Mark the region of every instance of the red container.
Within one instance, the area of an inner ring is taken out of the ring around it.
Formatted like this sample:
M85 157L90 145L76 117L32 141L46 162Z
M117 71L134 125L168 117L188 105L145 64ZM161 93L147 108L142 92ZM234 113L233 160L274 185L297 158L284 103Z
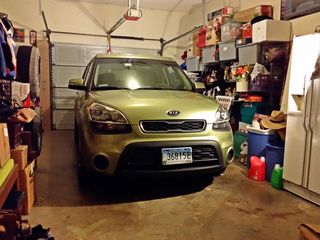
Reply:
M198 47L202 48L206 46L206 27L205 27L201 29L200 28L198 35Z
M259 181L264 181L265 179L265 161L264 157L258 158L260 157L252 156L250 158L250 167L248 171L248 177L254 180Z
M249 23L242 25L242 38L243 44L247 44L252 42L252 27L250 23Z

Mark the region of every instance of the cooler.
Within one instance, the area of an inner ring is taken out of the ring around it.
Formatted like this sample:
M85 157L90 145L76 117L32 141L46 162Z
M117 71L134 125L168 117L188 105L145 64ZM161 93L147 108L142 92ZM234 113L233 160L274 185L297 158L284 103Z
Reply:
M274 131L274 130L267 129L269 130L263 130L257 129L249 126L247 127L248 133L248 169L250 166L250 157L253 156L261 157L262 156L266 157L266 145L271 142L276 141L274 140L278 138L277 137Z

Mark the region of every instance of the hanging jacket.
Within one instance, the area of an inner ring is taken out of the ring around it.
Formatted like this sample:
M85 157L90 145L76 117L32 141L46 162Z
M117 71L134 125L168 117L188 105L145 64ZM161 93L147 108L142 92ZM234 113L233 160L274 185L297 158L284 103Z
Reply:
M17 52L17 80L24 83L29 83L29 74L30 58L32 47L30 46L19 46Z
M0 26L0 41L2 53L3 59L0 59L1 63L1 73L4 73L0 75L6 76L7 74L7 68L13 68L12 64L11 63L10 52L9 47L7 44L4 30L3 29L1 23ZM8 61L9 59L9 63Z
M3 48L3 44L5 44L5 41L3 32L0 29L0 78L5 77L6 75L6 64Z
M14 50L15 44L12 38L10 37L6 28L2 21L2 19L0 19L0 26L4 35L5 40L6 44L2 45L3 50L6 62L7 69L7 73L8 75L13 74L13 76L11 77L15 78L16 62L15 52Z

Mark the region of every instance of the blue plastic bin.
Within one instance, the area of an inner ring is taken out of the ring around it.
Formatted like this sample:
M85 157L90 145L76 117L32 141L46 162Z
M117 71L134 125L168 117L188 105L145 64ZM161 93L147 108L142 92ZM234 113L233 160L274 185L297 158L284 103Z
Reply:
M283 143L278 142L274 142L266 144L266 180L271 182L272 172L275 166L275 164L281 164L279 165L283 166L284 152L284 147Z
M250 157L253 156L261 157L262 156L266 157L266 145L271 142L276 141L277 137L273 130L262 130L251 127L247 127L248 133L248 150L247 163L247 167L250 168Z

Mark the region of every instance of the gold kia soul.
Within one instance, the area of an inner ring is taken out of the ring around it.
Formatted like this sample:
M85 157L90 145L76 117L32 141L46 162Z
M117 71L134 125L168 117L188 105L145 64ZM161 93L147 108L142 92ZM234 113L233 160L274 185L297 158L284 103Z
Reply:
M229 113L213 99L196 92L197 88L205 88L202 83L193 84L183 71L179 67L176 62L169 58L154 56L150 56L115 54L102 54L95 57L88 65L82 79L70 79L69 88L79 90L79 95L75 102L75 139L78 152L78 174L80 182L85 182L88 173L100 173L110 176L124 175L153 176L175 176L189 174L202 174L214 176L220 175L225 169L228 163L232 161L234 153L233 148L233 137L229 122Z

